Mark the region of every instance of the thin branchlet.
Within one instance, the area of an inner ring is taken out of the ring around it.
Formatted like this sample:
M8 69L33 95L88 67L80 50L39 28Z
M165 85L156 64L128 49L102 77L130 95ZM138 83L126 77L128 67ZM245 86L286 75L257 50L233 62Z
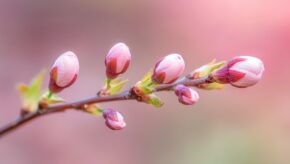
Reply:
M126 100L138 100L138 97L131 93L133 87L129 89L116 95L108 96L100 96L98 95L87 98L72 102L67 102L49 106L47 108L37 109L35 112L26 114L21 116L17 119L0 128L0 137L2 137L10 132L11 132L17 129L23 125L35 119L48 114L55 113L63 112L69 109L72 109L83 110L82 106L91 104L108 102ZM187 78L182 78L174 83L168 84L162 84L157 86L152 92L157 92L169 90L173 90L176 85L181 84L188 86L196 86L200 84L207 83L208 81L208 77L202 77L204 78L200 78L191 80Z

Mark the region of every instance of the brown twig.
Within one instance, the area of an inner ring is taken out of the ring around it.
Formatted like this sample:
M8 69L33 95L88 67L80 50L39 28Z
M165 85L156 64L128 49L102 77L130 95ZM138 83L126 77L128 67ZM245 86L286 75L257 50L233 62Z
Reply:
M52 113L62 112L67 110L68 109L80 109L83 107L81 106L97 103L116 101L125 100L138 100L138 97L131 93L132 88L128 90L116 95L110 96L100 97L102 96L95 96L81 100L73 102L64 103L53 105L50 106L44 109L39 109L35 112L24 115L15 120L0 128L0 137L2 137L6 134L15 130L25 124L41 116L43 116ZM183 84L189 86L196 86L200 84L207 83L208 81L208 77L204 77L204 78L195 79L191 80L186 78L183 78L174 83L170 84L166 84L158 85L153 92L158 92L173 89L176 85L181 84Z

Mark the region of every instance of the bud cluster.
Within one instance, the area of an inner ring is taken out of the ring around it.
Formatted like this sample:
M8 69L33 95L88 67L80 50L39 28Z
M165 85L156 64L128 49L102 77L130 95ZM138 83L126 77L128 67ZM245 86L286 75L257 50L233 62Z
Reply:
M149 72L146 76L133 87L130 90L129 94L137 100L160 108L163 104L160 98L153 93L157 91L158 86L167 86L169 91L174 91L177 98L180 103L186 105L195 105L199 100L199 93L191 87L196 87L199 89L221 89L225 84L229 84L235 87L242 88L251 86L257 83L261 78L264 71L264 66L262 61L256 57L246 56L241 56L235 57L226 62L217 62L213 61L210 63L202 66L181 79L180 77L185 69L185 63L182 56L174 53L166 56L157 61L154 67L153 71ZM115 95L119 93L127 82L120 79L119 76L127 71L131 61L131 53L127 45L123 43L117 43L109 51L105 58L106 74L107 78L105 86L99 91L98 96L103 97ZM79 72L79 62L77 57L73 52L69 51L59 56L50 70L50 79L49 86L50 94L57 93L70 86L75 82ZM94 115L96 115L101 112L105 120L105 124L112 130L118 130L123 129L126 125L124 118L121 113L112 109L101 110L92 106L87 106L91 108L85 110ZM192 84L193 80L205 78L204 83Z

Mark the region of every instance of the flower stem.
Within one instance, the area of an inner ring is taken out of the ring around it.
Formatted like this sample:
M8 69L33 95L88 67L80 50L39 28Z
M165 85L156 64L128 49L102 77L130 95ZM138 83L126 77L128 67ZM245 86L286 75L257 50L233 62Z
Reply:
M50 91L49 90L47 97L48 99L52 99L50 98L52 97L54 93Z
M111 88L111 83L112 79L111 78L107 78L106 83L106 88L107 90Z

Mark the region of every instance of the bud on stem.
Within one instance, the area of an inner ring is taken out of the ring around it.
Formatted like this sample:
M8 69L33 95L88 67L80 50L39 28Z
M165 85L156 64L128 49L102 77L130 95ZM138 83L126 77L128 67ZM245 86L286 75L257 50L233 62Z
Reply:
M117 77L117 76L126 72L128 68L131 61L131 54L129 49L127 45L123 43L117 43L111 48L105 59L106 73L108 79L113 79Z
M120 130L124 128L125 128L126 124L123 117L119 112L112 109L107 109L103 111L103 116L106 121L105 120L105 124L108 125L106 126L113 130Z
M199 95L196 91L191 88L185 86L181 84L175 87L175 93L178 97L179 102L185 105L192 105L196 103L199 99Z
M226 84L230 83L232 85L236 87L243 88L251 86L256 84L262 77L264 70L264 66L263 62L259 59L255 57L247 56L239 56L229 60L227 64L221 68L214 71L211 75L215 81L219 83Z
M49 88L51 92L56 93L57 93L70 86L74 83L77 78L79 71L79 62L77 57L73 52L69 51L68 51L59 56L52 67L50 71L50 79Z
M183 72L185 68L185 64L183 59L181 55L177 54L171 54L164 57L159 61L157 63L155 66L153 75L152 76L152 80L157 83L160 84L167 84L172 83L178 79Z

